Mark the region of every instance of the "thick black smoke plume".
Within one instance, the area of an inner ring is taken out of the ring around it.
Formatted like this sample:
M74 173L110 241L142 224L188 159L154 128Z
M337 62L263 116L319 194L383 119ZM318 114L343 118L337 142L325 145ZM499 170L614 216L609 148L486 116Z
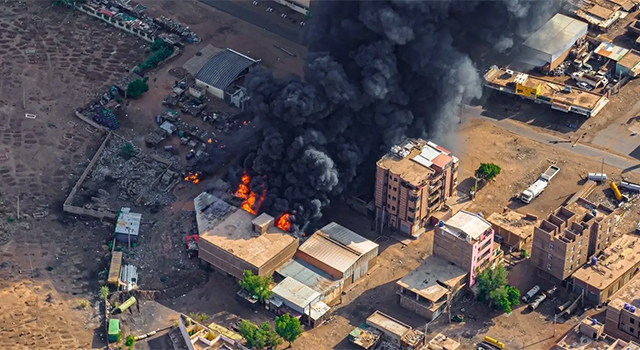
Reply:
M393 144L406 136L439 138L435 135L451 135L458 118L458 106L482 95L481 80L474 64L467 54L468 44L481 41L494 45L494 50L508 50L519 35L536 29L559 8L559 0L526 1L518 0L475 1L449 0L426 1L408 0L343 1L317 0L311 9L312 19L306 28L305 41L308 48L304 81L275 79L268 71L252 72L246 83L251 99L251 112L266 122L261 144L246 157L244 167L252 176L252 189L259 193L264 188L268 189L262 208L277 215L284 212L290 212L294 230L299 231L320 218L322 209L330 200L344 194L365 171L371 172L373 162Z

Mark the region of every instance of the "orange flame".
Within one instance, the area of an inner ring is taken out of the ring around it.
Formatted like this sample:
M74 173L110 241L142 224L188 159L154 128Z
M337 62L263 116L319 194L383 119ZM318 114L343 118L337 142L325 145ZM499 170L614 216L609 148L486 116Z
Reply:
M207 141L208 144L211 144L213 142L211 138L210 137Z
M240 183L234 195L239 198L244 199L241 205L242 209L254 215L256 215L266 195L266 191L263 191L259 198L255 193L251 191L249 187L251 179L249 175L245 172L243 172Z
M197 173L188 173L183 180L188 181L194 184L198 184L201 181L199 177L199 173L195 172Z
M247 125L251 122L248 121L243 121L243 125Z
M291 228L290 218L290 214L288 213L284 213L277 219L276 224L275 226L282 230L286 232L289 232Z

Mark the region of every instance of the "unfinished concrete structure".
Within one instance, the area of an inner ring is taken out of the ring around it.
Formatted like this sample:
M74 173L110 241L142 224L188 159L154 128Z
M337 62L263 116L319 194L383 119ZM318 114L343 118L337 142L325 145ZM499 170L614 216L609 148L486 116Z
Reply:
M610 299L616 292L622 288L634 277L640 272L640 241L640 237L633 235L624 235L601 253L598 257L592 257L588 263L589 265L577 270L573 275L573 291L578 294L584 293L585 299L600 304Z
M423 344L424 333L418 330L414 329L408 325L379 311L376 311L366 319L366 325L374 328L381 332L382 334L383 341L391 344L394 348L407 349L416 349ZM382 346L381 348L385 349L389 347Z
M506 209L503 213L492 213L486 220L490 222L495 234L495 239L510 251L517 251L523 249L532 240L534 229L538 224L538 217L527 214L521 214L515 211Z
M606 327L595 319L590 317L585 317L580 323L571 330L555 345L554 350L640 350L640 345L635 342L617 338L606 333Z
M399 299L400 306L430 320L436 319L446 308L449 303L453 302L466 285L465 281L467 280L468 272L437 256L431 255L426 259L416 268L397 282Z
M480 215L461 210L445 222L440 221L436 227L433 242L433 254L442 258L450 262L463 269L469 276L468 284L471 288L475 283L475 277L485 269L490 266L493 259L494 247L493 249L494 233L491 224Z
M606 248L612 241L613 233L611 229L613 218L613 210L602 205L597 205L581 197L574 203L568 206L561 206L552 213L535 228L531 256L531 260L541 276L562 281L566 279L587 262L590 257Z
M432 214L444 206L446 200L456 192L459 160L446 149L434 143L419 139L407 139L401 144L392 147L390 151L377 162L375 192L376 216L375 220L376 230L381 231L385 227L389 227L402 233L416 237L420 236L424 231Z
M293 256L298 246L298 239L276 227L274 223L274 218L266 214L262 214L255 218L249 213L230 205L219 198L203 191L194 201L199 235L199 257L217 270L226 273L239 279L243 279L243 271L248 270L259 276L269 276Z
M640 294L640 278L635 278L614 295L607 307L605 322L605 332L614 337L630 341L640 342L640 300L638 297ZM631 270L637 273L637 270Z

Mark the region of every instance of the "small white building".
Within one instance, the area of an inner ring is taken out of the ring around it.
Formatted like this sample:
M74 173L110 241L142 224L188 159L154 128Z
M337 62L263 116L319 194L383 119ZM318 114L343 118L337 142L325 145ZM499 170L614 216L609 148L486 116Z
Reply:
M122 208L116 220L115 235L117 240L121 242L137 242L141 220L142 214L130 212L130 208Z
M209 60L200 70L196 76L196 85L205 89L207 92L220 99L225 99L225 91L237 81L242 78L253 68L259 64L260 60L253 59L234 50L228 48L219 52L209 59Z

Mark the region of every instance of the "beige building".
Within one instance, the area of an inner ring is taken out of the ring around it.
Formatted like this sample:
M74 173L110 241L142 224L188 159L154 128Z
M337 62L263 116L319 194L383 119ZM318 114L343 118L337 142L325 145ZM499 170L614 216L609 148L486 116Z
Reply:
M518 251L525 248L527 244L531 242L533 235L534 229L539 223L538 217L528 214L526 215L507 209L502 213L492 213L487 219L491 224L494 231L495 239L503 245L507 251Z
M375 193L376 219L375 218L376 230L381 231L385 227L389 227L402 233L416 237L423 233L432 214L444 206L446 200L454 194L457 185L458 167L459 160L447 150L437 144L419 139L407 139L400 145L393 146L390 151L377 162Z
M604 325L589 317L586 317L576 326L567 333L555 346L552 350L640 350L640 345L634 342L617 338L609 335L605 333L605 325Z
M298 239L276 227L274 223L274 218L266 214L255 217L251 214L228 204L219 198L204 192L194 199L199 236L199 257L220 272L226 273L242 280L244 270L249 270L260 276L269 276L294 255L298 246Z
M574 203L568 206L562 206L557 209L544 220L534 229L534 233L531 256L531 261L537 268L540 275L562 281L566 279L587 262L590 257L606 248L611 243L613 235L612 228L613 210L601 205L596 205L581 197Z
M418 349L424 342L424 333L418 330L413 328L406 324L379 311L376 311L366 319L366 324L371 327L378 330L382 333L383 342L390 343L393 348L400 349ZM386 349L390 347L382 345L381 348Z
M416 268L397 282L400 306L430 320L436 319L446 308L449 302L452 302L459 294L466 284L468 276L468 272L435 255L431 255L426 259Z
M586 300L600 304L610 299L615 293L626 285L631 279L637 275L640 270L640 237L633 235L624 235L601 253L598 258L594 256L588 263L589 265L576 271L573 275L573 291L578 294L584 293Z
M616 294L609 304L606 311L605 326L605 332L611 336L623 339L627 341L631 341L640 342L640 300L638 297L640 294L640 279L636 278Z

